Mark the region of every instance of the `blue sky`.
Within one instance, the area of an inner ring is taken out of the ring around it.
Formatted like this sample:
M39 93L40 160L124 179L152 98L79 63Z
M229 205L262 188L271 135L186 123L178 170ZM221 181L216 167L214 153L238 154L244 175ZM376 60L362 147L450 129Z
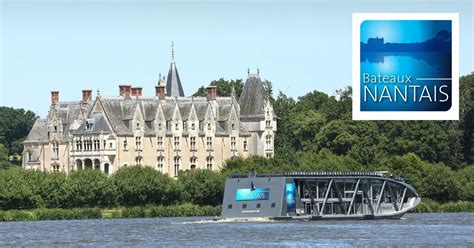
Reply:
M114 1L110 0L94 1L5 1L1 2L1 36L0 105L30 109L42 116L46 116L50 103L50 90L60 90L60 100L80 100L82 89L94 89L93 96L99 88L102 95L118 95L118 84L126 83L143 87L144 95L153 95L159 73L168 73L172 40L175 44L176 59L185 94L190 95L199 87L221 77L227 79L246 78L248 66L253 71L260 67L260 76L273 82L275 95L280 91L296 98L316 89L332 95L337 89L351 84L351 21L353 12L460 12L460 74L464 75L473 71L473 4L470 0L366 1L333 0L315 1L184 1Z

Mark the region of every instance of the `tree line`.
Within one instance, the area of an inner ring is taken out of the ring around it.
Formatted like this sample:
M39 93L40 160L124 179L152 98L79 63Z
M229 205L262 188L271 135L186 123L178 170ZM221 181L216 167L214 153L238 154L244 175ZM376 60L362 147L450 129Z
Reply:
M81 170L72 172L68 175L58 172L51 173L15 168L0 170L0 210L47 208L59 208L63 209L82 208L91 208L95 207L104 208L140 206L171 205L186 203L198 205L209 205L216 206L221 204L224 186L225 177L222 173L206 170L201 170L181 172L177 180L169 177L148 166L134 166L121 168L111 176L107 176L99 171L95 170Z

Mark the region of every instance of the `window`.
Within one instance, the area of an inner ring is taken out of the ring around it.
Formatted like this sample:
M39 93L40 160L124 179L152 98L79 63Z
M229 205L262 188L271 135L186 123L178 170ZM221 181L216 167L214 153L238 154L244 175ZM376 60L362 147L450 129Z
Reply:
M235 130L235 123L232 123L231 126L232 130Z
M276 203L271 203L271 208L275 208L276 207Z
M206 137L206 149L208 150L212 150L212 137Z
M194 121L191 125L192 130L195 130L195 124Z
M158 126L159 130L162 130L162 123L159 123Z
M231 150L236 150L236 137L231 137Z
M248 150L248 146L247 141L248 140L244 139L243 144L243 150L246 151Z
M232 209L232 204L228 204L228 209Z
M57 132L57 128L58 130L57 125L53 125L55 126L52 128L54 128L54 132Z
M137 129L138 128L140 127L140 123L138 121L136 124Z
M28 151L27 153L28 157L28 162L31 162L32 160L32 151Z
M136 149L137 149L141 150L142 148L142 143L141 136L137 136L135 137L136 145Z
M261 203L257 203L256 206L256 208L261 208Z
M176 137L175 135L174 140L174 148L175 150L179 150L180 148L180 137Z
M194 150L192 151L196 150L196 137L190 137L190 150Z
M208 125L208 130L211 130L211 123L209 121L208 123L207 127Z
M173 160L174 168L174 177L177 177L179 173L180 167L180 157L176 156L175 156Z
M101 149L106 149L107 145L106 147L107 143L105 139L103 142L103 148ZM111 145L110 148L112 148Z
M157 138L157 150L163 150L163 137L159 136Z
M59 172L60 166L59 164L54 164L53 163L52 168L54 172Z
M187 128L187 121L183 121L183 130L187 130L188 126Z
M100 142L98 138L94 138L93 143L93 149L95 150L99 150L100 148Z
M272 153L267 153L266 156L267 160L268 159L272 158Z
M247 208L247 204L242 204L242 208L245 209Z
M166 121L166 130L170 131L171 129L171 125L170 121Z
M271 128L271 121L269 120L266 121L266 126L267 128Z
M143 157L139 156L138 155L135 159L136 166L137 165L139 166L142 165L143 161Z
M202 131L203 129L203 121L199 121L199 130Z
M82 149L82 141L79 137L76 141L76 149L77 151L81 151Z
M112 149L113 147L113 143L111 141L109 144L109 148Z
M157 168L159 172L163 173L164 163L164 158L165 157L161 156L159 158L158 156L157 163Z
M123 150L128 150L128 144L127 139L126 137L123 141Z
M272 148L272 137L271 135L267 135L266 138L266 149L268 150L272 150L273 146Z
M208 156L206 159L206 167L208 170L212 170L213 166L213 158L212 156Z
M175 125L175 129L178 130L179 128L179 126L177 122Z
M52 147L53 155L53 159L59 159L59 142L55 141L57 142L53 142Z
M191 157L190 160L190 166L192 171L194 171L196 167L197 159L196 157Z

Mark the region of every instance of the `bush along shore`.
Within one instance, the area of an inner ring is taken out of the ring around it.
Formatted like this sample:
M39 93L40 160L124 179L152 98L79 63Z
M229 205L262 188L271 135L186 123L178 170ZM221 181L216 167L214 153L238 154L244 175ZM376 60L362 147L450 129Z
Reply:
M19 210L14 210L0 211L0 221L33 221L56 220L96 219L129 218L145 218L168 217L180 217L203 216L219 216L221 210L220 206L201 206L190 204L179 204L181 205L159 206L135 207L129 207L109 209L89 208L59 209L41 209Z

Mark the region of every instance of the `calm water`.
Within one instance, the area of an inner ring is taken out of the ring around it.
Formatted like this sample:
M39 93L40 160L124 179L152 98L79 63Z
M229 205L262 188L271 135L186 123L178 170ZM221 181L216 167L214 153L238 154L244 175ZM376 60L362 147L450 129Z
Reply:
M436 246L459 246L474 247L474 214L464 213L453 213L451 214L408 214L401 220L351 221L282 221L270 222L266 221L250 222L215 222L203 217L192 218L130 219L21 222L0 223L0 246L152 246L263 246L391 246L423 246L427 247Z

